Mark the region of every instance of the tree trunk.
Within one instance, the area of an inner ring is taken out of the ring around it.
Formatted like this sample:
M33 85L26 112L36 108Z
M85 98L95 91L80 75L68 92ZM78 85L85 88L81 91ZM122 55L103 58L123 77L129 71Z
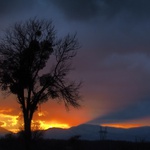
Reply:
M26 110L24 113L24 135L26 147L27 150L30 150L32 136L31 129L31 122L32 118L30 117L28 112Z

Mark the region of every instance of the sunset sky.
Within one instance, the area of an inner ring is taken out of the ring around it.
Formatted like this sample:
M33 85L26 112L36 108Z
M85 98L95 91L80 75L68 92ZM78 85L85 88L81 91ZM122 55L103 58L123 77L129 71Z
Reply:
M84 81L81 90L82 100L80 109L71 108L68 112L62 103L52 100L40 106L34 117L33 122L44 129L51 127L61 127L66 128L84 123L121 127L150 126L150 0L12 0L0 0L0 30L3 31L8 26L17 21L25 20L29 18L37 16L39 18L52 19L59 36L62 36L68 33L76 33L81 46L73 63L75 70L69 75L73 80L80 81ZM20 106L17 104L15 95L7 95L1 92L0 97L0 126L12 131L15 131L22 128L22 116Z

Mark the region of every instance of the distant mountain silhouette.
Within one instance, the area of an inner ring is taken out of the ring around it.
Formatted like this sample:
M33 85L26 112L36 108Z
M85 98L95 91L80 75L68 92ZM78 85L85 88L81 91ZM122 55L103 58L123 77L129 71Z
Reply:
M70 138L75 136L80 135L80 139L83 140L100 140L101 137L105 128L99 126L97 125L84 124L77 126L69 128L69 129L51 128L45 131L44 136L44 138L53 139L70 139ZM150 141L150 127L142 127L126 129L120 128L107 127L107 132L105 135L105 139L108 140L114 140L131 141Z
M7 134L11 133L13 132L9 131L6 129L2 127L0 127L0 137L1 137Z

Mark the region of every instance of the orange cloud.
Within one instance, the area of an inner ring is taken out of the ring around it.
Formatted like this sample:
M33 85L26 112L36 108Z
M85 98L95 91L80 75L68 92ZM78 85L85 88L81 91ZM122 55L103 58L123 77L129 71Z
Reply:
M91 117L88 113L89 111L85 108L81 107L80 109L69 108L71 109L68 111L66 110L64 105L62 104L64 103L59 103L50 100L46 103L40 106L40 109L37 110L37 112L35 112L33 120L39 120L44 121L49 123L50 122L55 121L59 123L60 124L67 124L69 126L73 126L87 122L90 118Z
M18 128L18 116L9 115L5 114L0 114L0 120L2 120L1 123L2 121L1 126L2 127L3 127L13 132L16 132Z
M128 129L129 128L140 127L142 125L140 124L125 123L117 123L119 124L115 123L113 124L102 124L102 126L106 126L118 128L124 128Z
M0 127L2 127L5 123L6 122L1 121L0 123Z
M11 113L12 111L12 109L10 108L8 109L0 109L0 113L6 114L7 113Z
M51 127L69 128L69 127L78 125L86 122L91 119L89 108L82 107L79 109L75 109L71 107L69 111L66 110L64 105L63 102L59 102L54 100L50 100L46 103L42 104L34 114L32 124L33 128L47 129ZM15 96L10 96L5 99L5 100L1 98L0 103L0 121L3 123L0 123L0 127L1 126L11 131L16 132L23 128L23 118L21 112L20 106L16 101L16 100Z
M39 129L37 128L45 130L51 128L55 128L53 127L58 128L65 128L63 129L71 127L69 125L64 123L60 123L59 121L45 121L37 120L36 123L38 126L38 128L35 127L35 129Z

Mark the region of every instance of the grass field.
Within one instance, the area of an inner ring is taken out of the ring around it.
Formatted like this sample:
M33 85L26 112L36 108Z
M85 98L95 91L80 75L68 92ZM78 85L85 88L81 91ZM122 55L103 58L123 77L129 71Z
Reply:
M140 141L142 142L135 142L117 141L88 141L69 139L71 140L53 140L39 139L37 140L33 140L31 146L31 150L150 150L150 143L148 142ZM0 150L25 150L24 141L20 138L9 137L5 137L0 139Z

